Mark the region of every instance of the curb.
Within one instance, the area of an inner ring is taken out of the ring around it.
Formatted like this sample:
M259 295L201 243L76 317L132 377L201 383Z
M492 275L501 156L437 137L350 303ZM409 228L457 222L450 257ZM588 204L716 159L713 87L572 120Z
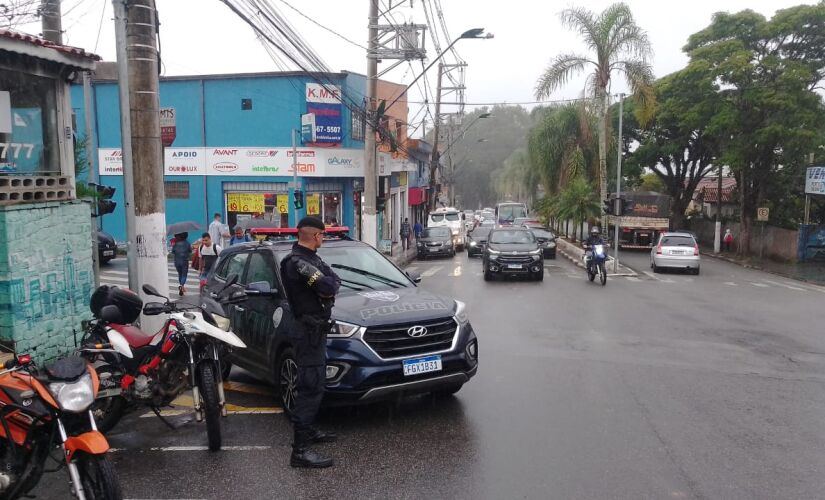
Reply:
M825 286L822 282L811 280L796 276L793 276L752 264L742 262L735 259L711 252L703 253L701 255L709 257L718 260L727 262L743 268L755 270L782 277L796 281L822 287Z

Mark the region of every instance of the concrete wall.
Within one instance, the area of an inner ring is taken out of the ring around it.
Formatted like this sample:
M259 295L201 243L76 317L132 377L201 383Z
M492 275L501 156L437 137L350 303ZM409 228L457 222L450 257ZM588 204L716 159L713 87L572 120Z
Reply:
M0 207L0 340L13 346L17 353L31 353L40 363L75 349L74 330L79 341L81 321L92 317L88 306L93 287L93 275L90 208L83 202L54 202L48 203Z
M763 233L759 222L754 222L750 239L751 253L755 256L760 255L760 246L764 257L782 261L796 262L798 252L798 231L765 225ZM696 232L701 245L713 246L715 226L713 221L699 220L692 220L691 229ZM722 226L723 234L726 229L730 229L734 236L734 246L738 245L741 232L739 223L730 223Z

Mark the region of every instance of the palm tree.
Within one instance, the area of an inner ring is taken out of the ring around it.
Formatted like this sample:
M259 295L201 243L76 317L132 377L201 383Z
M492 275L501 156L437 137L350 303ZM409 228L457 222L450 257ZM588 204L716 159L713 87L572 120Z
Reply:
M652 114L654 96L652 87L653 75L649 59L652 54L652 49L646 32L637 25L628 6L623 3L614 3L598 14L581 7L566 9L559 14L563 25L578 32L592 53L591 57L572 53L557 55L536 83L535 93L536 99L544 99L569 81L571 77L588 69L594 70L587 78L587 93L595 96L599 115L599 190L601 199L607 199L607 121L609 91L612 75L617 72L623 75L641 109L646 110L638 116L644 123Z
M587 220L598 215L601 206L591 185L584 177L577 177L569 182L568 186L562 192L558 200L557 211L560 217L564 219L570 219L574 221L574 228L580 226ZM573 238L575 241L575 229Z

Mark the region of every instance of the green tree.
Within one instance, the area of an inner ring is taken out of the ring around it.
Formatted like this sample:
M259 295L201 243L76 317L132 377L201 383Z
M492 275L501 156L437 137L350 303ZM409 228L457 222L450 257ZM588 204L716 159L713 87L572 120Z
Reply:
M557 205L555 209L559 218L574 221L575 227L579 226L589 219L598 216L601 208L601 204L592 185L587 180L582 177L577 177L570 182L560 194L558 200ZM575 232L573 238L575 241Z
M657 174L651 172L643 174L640 178L640 183L638 187L640 191L649 191L660 192L664 191L664 184Z
M578 32L591 52L590 56L572 53L562 54L555 57L536 83L535 94L537 99L547 98L576 74L591 69L592 73L588 77L587 92L595 97L600 121L598 129L599 164L598 187L602 199L607 199L608 109L609 89L613 75L618 73L623 75L635 98L641 105L637 108L640 121L644 123L653 111L654 96L651 87L653 75L649 61L652 51L646 32L637 25L628 6L623 3L614 3L597 15L589 10L578 7L567 9L559 14L563 25Z
M803 167L805 155L816 148L825 119L822 98L817 93L825 76L825 1L814 5L803 5L778 11L770 20L748 9L735 14L717 13L707 28L691 36L685 50L691 57L686 71L714 89L717 102L707 130L720 139L721 161L730 166L737 178L742 234L738 239L741 253L749 253L749 238L756 209L760 206L775 207L785 200L769 198L781 179L791 177L787 173Z

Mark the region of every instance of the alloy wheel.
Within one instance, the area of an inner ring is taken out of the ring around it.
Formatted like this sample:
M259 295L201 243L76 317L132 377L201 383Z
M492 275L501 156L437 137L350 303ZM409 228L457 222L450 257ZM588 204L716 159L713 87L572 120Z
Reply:
M297 381L297 365L294 360L290 358L286 358L281 366L280 375L280 381L279 379L281 397L285 410L289 411L293 409L295 397L295 393Z

